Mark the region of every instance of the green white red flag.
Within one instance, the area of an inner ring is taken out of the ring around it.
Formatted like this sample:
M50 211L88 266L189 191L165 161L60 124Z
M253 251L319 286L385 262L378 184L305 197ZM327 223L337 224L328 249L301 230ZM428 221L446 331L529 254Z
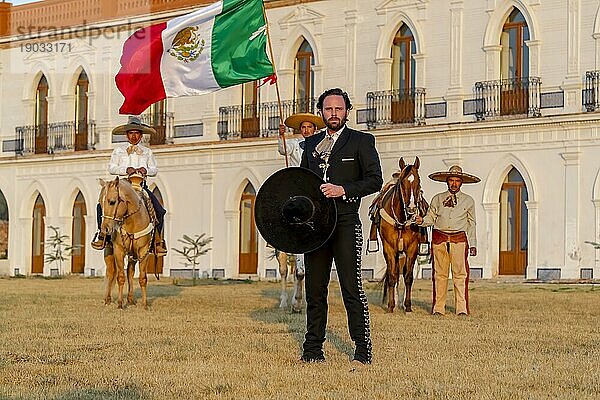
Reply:
M126 99L118 112L122 114L140 114L154 103L168 97L205 94L213 91L274 75L274 68L267 54L267 33L262 0L223 0L166 22L139 29L124 42L120 71L115 78L117 87Z

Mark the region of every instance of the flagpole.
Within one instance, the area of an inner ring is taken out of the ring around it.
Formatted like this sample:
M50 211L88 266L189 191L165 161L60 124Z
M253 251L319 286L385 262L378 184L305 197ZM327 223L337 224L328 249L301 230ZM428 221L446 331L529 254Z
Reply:
M283 115L280 94L277 76L277 71L275 65L275 59L273 53L271 41L269 31L269 29L265 6L263 0L262 5L263 11L263 15L265 20L265 24L268 43L269 51L276 79L275 80L276 91L280 121L280 125L284 124L283 123ZM289 165L287 147L285 136L285 132L282 136L280 133L281 138L282 138L285 156L285 161L286 169Z

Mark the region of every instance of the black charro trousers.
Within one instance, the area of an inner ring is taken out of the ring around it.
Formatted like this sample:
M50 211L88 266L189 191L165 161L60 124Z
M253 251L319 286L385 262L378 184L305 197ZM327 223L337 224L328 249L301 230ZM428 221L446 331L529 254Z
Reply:
M323 358L323 344L325 340L328 306L327 300L332 261L334 259L348 320L348 327L350 335L356 347L354 358L364 363L371 363L371 346L369 315L367 298L363 290L361 275L362 228L358 214L338 215L338 220L332 235L326 243L318 249L310 253L305 253L305 282L307 306L307 330L303 347L303 359L318 359Z

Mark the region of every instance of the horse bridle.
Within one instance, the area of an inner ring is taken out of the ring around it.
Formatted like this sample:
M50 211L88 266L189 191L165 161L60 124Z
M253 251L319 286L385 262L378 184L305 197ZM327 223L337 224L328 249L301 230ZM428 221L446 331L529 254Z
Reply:
M403 220L402 224L406 224L409 220L409 213L406 208L406 203L403 197L402 188L402 182L411 170L413 165L409 165L402 171L402 175L398 179L395 185L394 190L398 195L399 198L402 203L402 208L404 220ZM420 215L421 211L422 195L419 184L417 196L416 194L415 198L416 210L416 215ZM391 209L394 220L398 221L398 218L395 212L394 201L396 196L392 196L392 205Z
M117 218L117 215L119 204L126 201L122 200L120 196L119 187L117 183L116 185L117 195L117 199L113 216L112 217L104 215L102 216L103 220L104 218L118 222L123 223L126 219L140 211L141 205L142 205L142 201L141 200L138 202L138 206L136 210L131 213L127 214L127 213L122 216L121 218ZM104 199L106 199L106 195L105 194Z

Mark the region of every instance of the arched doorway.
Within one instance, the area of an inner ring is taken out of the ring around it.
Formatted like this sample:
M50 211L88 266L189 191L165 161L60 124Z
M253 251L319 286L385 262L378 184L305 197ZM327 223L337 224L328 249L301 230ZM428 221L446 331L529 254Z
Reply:
M31 274L42 274L44 266L44 252L45 230L45 224L44 220L46 215L45 203L39 193L34 204L32 219L32 257Z
M157 257L153 255L155 258L155 263L149 263L147 269L147 273L152 274L162 274L164 265L164 257ZM162 194L157 186L153 188L152 192L156 197L162 206L164 207L164 202ZM165 236L165 229L163 226L163 239Z
M519 172L513 167L507 175L502 186L500 197L500 238L499 275L525 275L527 264L528 238L528 211L525 203L528 199L528 192L523 178Z
M245 188L240 201L239 249L239 274L256 274L258 265L258 251L257 230L255 225L254 212L254 207L256 196L255 190L251 183L248 183Z
M85 258L85 238L86 234L85 217L87 214L85 202L84 198L81 192L79 192L74 201L72 216L73 216L72 225L72 243L73 249L71 255L71 273L76 274L84 274Z
M9 218L8 205L4 196L4 195L0 189L0 260L8 258L8 238Z

